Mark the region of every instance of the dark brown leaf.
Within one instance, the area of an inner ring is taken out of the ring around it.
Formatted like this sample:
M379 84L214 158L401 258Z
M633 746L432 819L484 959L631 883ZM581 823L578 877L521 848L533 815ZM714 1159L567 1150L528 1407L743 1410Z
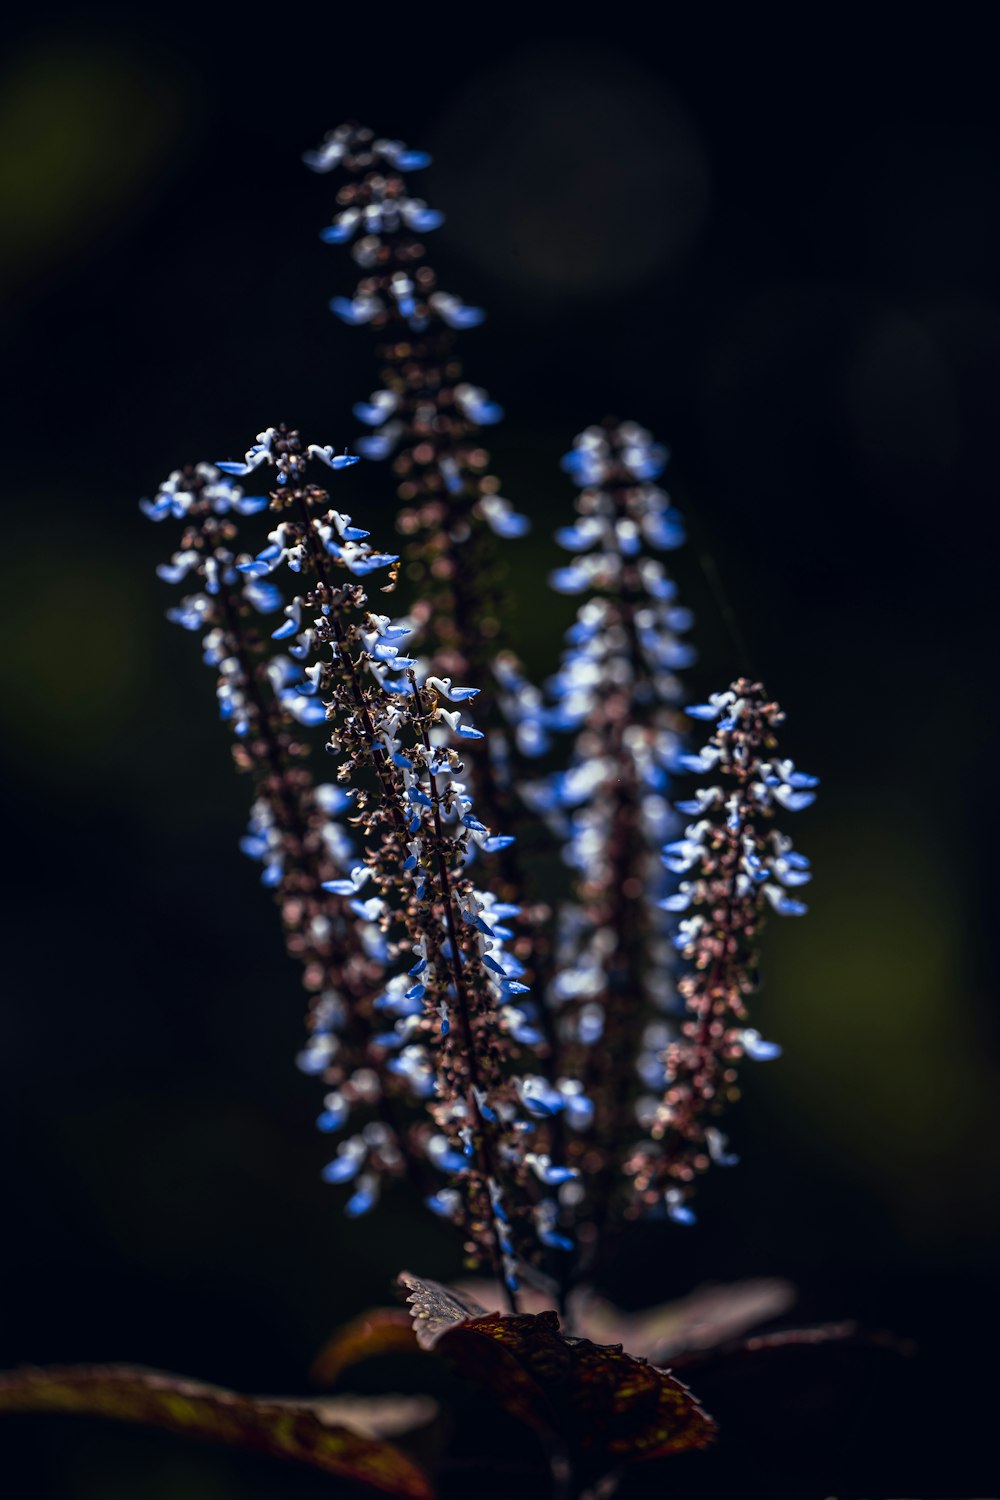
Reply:
M488 1310L468 1294L431 1280L423 1280L403 1271L397 1280L409 1293L406 1299L411 1308L412 1325L421 1348L431 1349L445 1330L469 1318L486 1314Z
M574 1304L574 1325L584 1334L598 1342L621 1341L632 1354L664 1365L689 1352L711 1349L786 1311L795 1300L795 1288L789 1283L775 1278L761 1278L728 1285L700 1287L681 1299L637 1313L626 1313L592 1293L583 1293Z
M683 1385L666 1372L623 1352L621 1345L597 1345L588 1340L564 1337L555 1312L515 1315L480 1313L461 1317L461 1300L449 1291L404 1275L400 1279L416 1312L420 1342L449 1358L466 1377L485 1385L507 1411L529 1423L568 1457L578 1477L596 1477L624 1464L705 1446L714 1435L714 1424Z
M576 1288L569 1296L567 1329L597 1343L621 1343L633 1355L660 1365L672 1364L679 1356L715 1347L786 1311L796 1298L795 1288L788 1282L774 1278L760 1278L726 1285L702 1286L680 1299L636 1313L626 1312L587 1287ZM485 1279L460 1282L453 1292L479 1300L485 1308L503 1305L499 1284ZM534 1313L555 1309L555 1300L529 1287L518 1293L522 1312Z
M187 1436L206 1438L297 1461L404 1500L432 1500L433 1489L424 1471L396 1447L352 1429L344 1423L345 1408L331 1409L330 1404L255 1398L160 1372L124 1366L21 1369L0 1376L0 1413L55 1412L97 1415L163 1428Z

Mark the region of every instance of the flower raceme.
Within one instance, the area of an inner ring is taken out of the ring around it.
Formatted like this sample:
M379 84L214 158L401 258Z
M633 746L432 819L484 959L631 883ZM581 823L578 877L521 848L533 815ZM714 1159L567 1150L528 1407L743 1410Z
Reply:
M501 495L481 433L502 419L503 409L480 388L466 381L455 347L458 334L483 322L486 313L441 290L426 254L424 237L443 223L445 216L411 195L404 175L428 167L431 157L356 126L343 126L330 133L317 151L306 152L305 163L317 173L337 171L345 178L337 192L337 215L321 236L327 243L348 245L363 275L352 297L334 297L330 309L349 325L365 324L377 334L381 386L353 408L356 416L371 431L354 442L364 458L391 461L400 508L396 521L403 562L420 595L412 612L415 640L437 674L480 684L479 718L490 750L471 770L471 781L485 821L509 824L517 815L517 798L509 763L506 731L495 701L494 664L505 601L499 540L524 536L529 522ZM511 892L522 884L515 850L499 862L503 883Z
M270 504L266 496L250 497L219 466L204 465L172 475L144 510L153 520L183 519L186 527L179 550L158 574L174 585L190 578L199 586L168 613L170 619L203 636L203 660L216 674L220 715L234 735L234 761L253 783L250 822L240 848L262 866L262 883L273 891L281 912L288 952L300 964L309 1002L310 1041L298 1060L304 1071L322 1078L328 1090L318 1124L326 1132L340 1131L350 1117L368 1144L368 1168L380 1174L418 1176L405 1149L404 1127L384 1052L375 1043L380 1023L371 1002L385 976L385 948L378 934L357 922L345 901L335 899L325 887L356 861L356 846L339 817L351 804L340 785L316 784L308 764L309 748L304 731L326 717L298 663L261 639L254 622L259 612L273 615L282 608L282 593L260 568L239 560L237 518L256 515ZM261 434L246 463L228 467L253 472L276 433ZM348 1200L351 1215L371 1205L368 1189Z
M574 735L568 768L530 789L531 802L546 815L564 843L563 857L574 875L574 900L560 911L557 944L558 970L549 985L562 1063L594 1102L593 1129L570 1139L570 1160L588 1164L581 1183L566 1188L590 1242L621 1205L620 1156L636 1133L636 1104L643 1082L658 1070L664 1014L675 1002L669 920L658 904L668 889L658 852L676 824L666 793L681 750L680 672L694 657L682 636L691 623L659 555L683 542L681 519L657 481L668 455L636 422L608 422L582 431L562 464L579 489L576 522L558 531L556 539L574 558L551 576L557 591L586 596L568 633L560 670L549 685L550 704L539 709L521 693L517 699L522 716L540 712L545 728Z
M685 770L714 777L712 782L675 806L691 820L682 837L665 845L663 863L680 881L679 888L660 903L668 912L682 914L673 943L687 966L677 986L683 1007L662 1056L665 1087L661 1097L647 1096L640 1105L650 1135L625 1163L637 1206L651 1208L664 1204L669 1215L683 1223L694 1219L689 1203L694 1178L711 1163L732 1164L725 1137L714 1122L727 1101L735 1095L738 1064L743 1057L762 1062L780 1055L780 1048L749 1025L747 1003L756 986L758 940L767 912L800 916L807 909L793 892L810 880L809 861L794 849L791 839L774 826L775 813L799 811L813 803L817 781L778 755L776 733L785 716L759 683L740 678L726 691L687 711L692 717L716 722L709 743L701 752L680 757Z
M483 737L465 715L477 690L424 671L397 646L409 628L369 609L361 577L394 566L394 556L375 551L349 517L330 509L327 492L306 480L309 459L342 468L332 450L304 446L295 432L270 428L229 472L241 476L266 464L276 470L270 505L279 522L258 554L235 563L235 573L257 587L284 565L299 577L301 590L284 609L286 623L274 631L295 665L269 674L287 711L328 728L327 750L337 759L336 786L359 844L347 865L320 884L362 934L358 946L391 974L360 1012L379 1027L368 1041L381 1063L336 1092L320 1122L328 1129L349 1126L351 1092L381 1097L387 1074L427 1116L391 1138L370 1124L344 1137L324 1174L329 1181L353 1183L352 1214L373 1206L382 1174L408 1151L445 1175L446 1185L427 1196L433 1210L461 1225L470 1257L491 1265L513 1290L519 1261L529 1257L533 1231L555 1243L555 1210L549 1191L574 1173L553 1163L537 1121L544 1116L533 1074L519 1078L517 1064L543 1041L521 966L505 946L517 908L480 889L472 877L471 854L492 852L506 840L478 819L464 778L463 748ZM320 999L304 1061L308 1071L324 1071L340 1052L341 1033L356 1011L339 990Z
M250 828L243 844L281 905L289 950L301 963L310 1001L310 1038L299 1065L328 1086L319 1128L342 1139L323 1176L351 1186L350 1215L373 1207L383 1178L409 1173L435 1212L460 1224L470 1256L514 1283L535 1235L553 1250L573 1247L566 1229L596 1221L595 1188L603 1171L610 1193L623 1155L633 1211L665 1210L687 1223L692 1182L708 1162L731 1160L716 1117L734 1090L738 1059L777 1055L748 1023L746 1002L754 986L756 937L766 910L797 915L809 865L769 820L810 803L814 782L775 754L774 733L784 717L759 686L742 681L690 713L718 721L710 743L698 756L679 753L675 670L687 661L672 583L619 526L622 510L640 533L676 544L680 525L648 478L663 456L641 431L629 427L579 445L570 466L586 479L580 513L602 521L563 541L580 549L593 597L582 607L556 682L549 726L578 728L570 769L534 791L540 809L563 823L581 900L565 912L546 1019L522 982L525 968L509 949L518 905L481 888L476 861L508 843L477 816L462 757L483 738L467 714L478 693L402 654L410 625L370 609L362 580L381 570L393 585L397 556L380 551L305 473L310 461L343 470L351 460L279 428L261 433L242 461L175 474L144 509L154 519L183 519L182 545L160 572L168 582L198 581L170 616L203 636L205 661L217 671L220 712L233 731L235 760L255 781ZM649 849L678 814L694 819L661 860L680 887L667 894L651 876ZM316 785L308 766L307 731L322 725L338 765L333 780ZM714 771L717 781L670 809L665 794L670 771ZM269 506L274 527L256 555L237 550L237 524ZM283 611L274 575L285 568L299 584L267 646L255 632L256 615ZM275 472L271 498L246 496L236 482L266 467ZM619 1057L635 1047L639 1084L624 1089ZM687 964L679 981L669 972L668 950ZM644 528L643 497L660 513Z
M480 325L486 313L437 288L435 271L427 264L423 236L443 224L445 216L410 195L402 173L428 167L430 155L406 149L401 143L378 140L364 127L344 126L331 133L318 151L306 153L305 162L317 173L340 168L348 177L337 193L338 214L321 236L327 243L347 244L364 275L352 298L334 297L331 310L347 324L367 323L387 341L379 349L385 384L353 408L358 419L373 431L355 443L362 457L378 460L393 456L402 510L398 522L411 562L426 588L458 587L463 573L472 571L479 597L486 581L468 559L470 535L483 527L501 537L522 537L529 525L499 494L498 482L486 473L489 461L479 435L482 428L500 422L504 412L482 389L467 382L454 350L454 333ZM428 611L428 624L435 636L433 649L460 652L476 647L461 636L461 619Z

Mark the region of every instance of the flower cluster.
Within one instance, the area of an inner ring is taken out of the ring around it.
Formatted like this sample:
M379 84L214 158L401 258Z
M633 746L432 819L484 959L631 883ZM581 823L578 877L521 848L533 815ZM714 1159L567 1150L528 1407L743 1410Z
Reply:
M528 523L501 494L482 440L482 428L498 423L504 412L483 390L467 381L455 351L455 333L481 324L486 314L438 288L434 270L427 262L423 236L443 223L443 215L410 194L403 173L427 167L430 157L354 125L333 130L318 151L306 153L305 162L318 173L340 168L347 178L337 192L337 214L321 237L328 243L347 244L363 275L351 297L335 296L330 309L347 324L367 324L380 335L381 386L353 410L371 432L355 441L358 453L371 460L391 459L400 507L397 522L407 574L420 593L412 615L421 648L436 673L479 680L483 695L480 713L491 748L474 772L477 796L486 816L507 823L515 814L502 721L495 709L491 670L503 608L503 569L496 538L517 538L527 531ZM511 857L505 863L507 885L515 883Z
M682 637L691 622L658 555L683 541L682 524L668 497L656 484L667 455L637 423L607 423L581 432L562 465L579 487L576 522L556 535L574 560L553 575L552 585L561 592L588 595L570 629L560 669L550 685L550 704L537 707L546 727L574 734L569 766L533 789L531 799L565 839L564 858L574 872L576 900L560 913L557 972L548 991L557 1019L561 1058L570 1074L583 1078L596 1107L592 1131L571 1155L590 1162L582 1213L600 1224L613 1206L621 1147L637 1132L636 1101L658 1066L664 1021L675 1004L669 927L657 903L667 892L658 854L674 823L666 791L679 754L679 672L693 657ZM630 1073L622 1061L630 1052L636 1060Z
M351 804L343 789L334 783L316 784L308 765L309 746L302 731L327 717L299 663L275 650L269 641L288 635L283 625L263 641L253 624L256 612L274 614L282 608L282 595L261 566L237 551L236 516L256 515L269 506L268 496L248 497L222 467L244 473L257 468L279 435L273 429L261 435L243 465L203 465L173 474L143 510L152 520L183 519L186 525L179 550L157 573L173 585L190 578L199 584L167 616L189 630L202 632L203 660L215 671L220 715L233 732L236 767L251 776L254 788L249 824L240 849L262 866L262 883L273 891L281 911L288 953L299 962L310 1003L310 1039L298 1062L304 1071L322 1078L328 1090L318 1124L326 1132L339 1131L352 1113L370 1145L369 1157L381 1173L400 1174L407 1168L403 1124L394 1101L384 1054L376 1041L379 1019L371 1002L384 978L385 950L377 935L357 925L347 903L331 894L331 882L354 862L355 846L339 818ZM367 1187L347 1202L350 1215L361 1213L374 1201Z
M521 535L528 525L499 495L479 433L502 414L483 391L465 382L453 342L483 315L438 289L422 240L443 219L409 190L403 174L428 166L428 156L354 126L337 129L305 161L315 171L344 173L327 242L349 245L363 277L351 298L334 298L333 311L380 334L383 384L354 410L371 430L361 454L392 461L400 503L398 552L379 551L324 486L358 459L278 426L260 432L242 459L177 472L143 508L152 520L182 523L180 547L158 572L167 583L196 582L170 616L201 636L238 765L254 783L244 851L261 865L310 996L309 1035L298 1064L326 1086L320 1129L338 1142L322 1176L350 1187L349 1214L372 1209L386 1179L407 1174L433 1212L460 1227L470 1264L490 1267L514 1301L520 1275L547 1250L562 1292L578 1269L568 1251L593 1262L602 1232L625 1214L663 1213L690 1223L693 1182L708 1163L733 1160L717 1119L735 1092L739 1061L778 1054L749 1023L758 936L765 913L797 914L808 865L772 821L811 802L815 783L777 755L774 732L784 717L759 684L742 680L688 713L716 724L707 748L686 754L680 673L694 660L684 636L691 622L661 557L684 542L681 519L658 482L668 455L640 425L609 421L580 433L562 465L578 489L575 520L556 534L571 559L551 575L557 592L583 596L555 675L542 692L498 641L504 593L496 539ZM516 855L526 828L534 849L540 828L560 842L572 889L555 916L527 886ZM563 735L571 738L565 768L528 780L520 758L550 753ZM401 618L377 608L368 591L392 594L403 571L418 593ZM712 785L673 803L673 781L680 772L712 773ZM245 495L239 481L267 474L267 495ZM333 768L320 780L312 772L320 743ZM238 528L267 512L251 547ZM278 622L262 637L259 615Z
M408 150L400 143L375 140L368 129L345 126L333 131L319 151L306 153L306 164L322 173L341 166L350 176L337 193L338 214L321 236L329 244L351 243L353 257L364 274L352 297L334 297L330 309L346 323L369 323L388 340L379 352L385 364L383 387L355 406L355 416L374 432L358 441L358 451L367 458L384 459L395 453L400 499L407 507L399 519L403 534L440 532L442 513L425 514L423 508L443 500L446 506L460 497L469 513L501 536L522 536L529 523L497 494L497 482L484 473L489 461L478 440L479 429L500 421L504 412L482 389L466 382L454 353L454 332L480 325L485 313L438 289L434 270L427 263L422 236L442 225L445 216L410 195L402 173L430 165L428 154ZM433 561L428 559L428 575L440 574Z
M704 704L687 710L695 718L717 721L709 743L700 753L681 757L685 770L713 776L713 782L675 806L691 820L680 838L667 843L662 856L671 874L682 877L678 890L660 903L671 913L684 913L673 941L687 967L677 986L685 1009L662 1053L663 1090L658 1098L651 1091L639 1104L650 1137L635 1150L626 1166L637 1205L650 1209L663 1205L670 1216L684 1223L694 1218L688 1202L695 1177L713 1161L724 1165L734 1161L715 1119L735 1091L738 1064L743 1057L762 1062L780 1055L780 1048L748 1024L747 1002L756 985L757 945L765 914L802 915L807 907L791 893L810 879L809 860L794 850L791 839L772 825L776 811L795 812L813 803L816 778L796 770L792 760L779 758L775 732L785 717L760 684L742 678Z
M302 578L303 590L285 607L286 623L274 634L287 640L300 677L280 689L314 703L328 730L327 750L337 759L336 782L351 809L360 851L349 870L322 883L325 892L344 901L391 974L370 1003L381 1024L372 1044L415 1103L425 1102L431 1124L413 1129L406 1144L452 1181L427 1198L434 1211L461 1224L470 1256L488 1262L513 1288L519 1260L528 1254L530 1219L543 1239L551 1238L555 1208L545 1191L575 1174L553 1163L536 1129L538 1086L515 1071L523 1055L541 1047L544 1039L517 957L505 949L518 908L477 887L468 862L475 847L489 854L510 843L510 835L495 834L477 816L465 777L464 747L484 737L465 715L478 690L425 671L400 649L410 625L370 610L361 577L396 564L396 557L375 551L349 517L329 509L327 492L306 481L310 457L336 467L345 462L327 449L304 446L296 433L271 428L237 467L241 472L267 462L277 471L271 506L281 518L258 556L236 565L247 577L263 577L286 565ZM332 1182L357 1181L365 1206L374 1201L384 1165L366 1130L345 1135L324 1175Z

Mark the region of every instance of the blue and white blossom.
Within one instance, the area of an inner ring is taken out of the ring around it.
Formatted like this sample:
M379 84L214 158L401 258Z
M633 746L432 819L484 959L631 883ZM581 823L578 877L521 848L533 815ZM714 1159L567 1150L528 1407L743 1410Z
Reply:
M249 496L215 465L201 463L190 473L176 469L160 486L152 500L144 499L139 502L141 511L150 519L156 522L166 519L187 520L193 502L208 507L214 515L223 516L232 513L239 516L255 515L266 509L269 502L267 496Z
M662 1211L679 1223L693 1222L690 1198L694 1177L709 1164L732 1165L736 1159L713 1119L732 1094L738 1061L769 1062L781 1056L781 1047L748 1023L747 1001L756 986L757 940L765 915L802 916L807 908L794 892L810 880L809 862L773 824L774 815L803 809L813 801L817 780L777 755L777 731L785 716L759 684L743 679L691 709L692 718L714 724L706 747L679 757L684 770L713 779L676 805L693 820L663 845L662 861L677 884L659 903L678 923L671 942L685 965L676 985L680 1007L646 1033L641 1069L646 1092L640 1102L640 1122L649 1135L625 1164L637 1203L647 1212Z
M502 406L466 377L454 350L485 313L439 287L423 239L445 220L403 177L430 164L428 154L356 126L341 126L303 159L314 173L345 172L323 241L346 246L361 278L329 303L336 318L376 335L380 370L353 412L367 430L354 451L312 443L282 426L261 429L242 457L175 471L140 508L153 522L180 522L181 537L157 575L183 594L168 616L200 639L235 763L253 785L242 848L276 903L308 997L308 1034L296 1064L316 1085L324 1180L344 1189L344 1212L353 1219L373 1210L387 1180L407 1174L430 1211L458 1227L471 1262L492 1267L513 1309L524 1270L541 1259L567 1287L576 1235L590 1246L621 1211L693 1223L692 1188L700 1172L738 1160L718 1122L743 1064L777 1060L782 1047L751 1023L758 932L769 915L802 916L811 865L776 824L813 803L817 782L777 751L781 710L745 678L688 711L711 731L706 746L691 750L680 711L691 621L663 558L684 542L683 521L660 483L668 452L635 422L607 422L580 432L562 466L578 488L575 519L555 536L566 557L550 576L555 591L580 600L557 669L543 692L495 641L503 603L493 538L518 539L530 529L488 470L482 431L503 419ZM398 552L381 552L325 487L362 458L391 461L398 484ZM552 897L518 868L527 811L559 841L573 893L542 932ZM525 785L519 758L545 756L569 736L566 762ZM421 591L405 617L379 612L401 575ZM674 781L687 774L704 782L675 799ZM329 780L316 784L312 759L329 766ZM244 494L266 475L271 494Z
M423 169L431 164L432 158L427 152L408 148L398 140L374 137L374 133L361 127L350 125L343 125L327 133L319 148L305 152L302 159L309 168L318 173L327 173L354 157L360 157L364 165L371 159L380 159L391 168L400 172L410 172Z
M666 451L635 423L589 428L577 438L562 467L580 487L576 522L556 533L559 544L575 556L572 564L555 572L551 582L562 593L590 592L567 633L565 652L544 704L508 690L519 735L544 747L555 731L575 735L568 767L527 788L530 802L563 841L563 857L574 873L577 898L559 911L555 975L547 990L564 1052L593 1085L597 1139L609 1153L623 1127L619 1103L623 1085L610 1076L608 1059L622 1044L625 1006L641 1090L656 1089L665 1081L661 1055L677 1004L670 919L660 904L670 894L658 852L678 824L667 794L682 757L679 673L694 657L683 636L692 622L656 552L675 548L683 538L682 522L665 492L654 483L666 460ZM638 1125L649 1095L640 1091L631 1119ZM636 1029L635 1006L647 1017Z

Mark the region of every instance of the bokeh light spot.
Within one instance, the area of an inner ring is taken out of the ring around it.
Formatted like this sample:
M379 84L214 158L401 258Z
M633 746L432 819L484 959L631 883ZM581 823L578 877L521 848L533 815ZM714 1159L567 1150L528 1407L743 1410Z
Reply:
M150 180L172 155L184 116L184 89L166 61L120 47L112 40L54 32L14 54L0 83L0 136L9 146L0 156L0 199L5 203L0 240L0 278L17 283L46 266L77 256L79 247L147 190Z
M658 271L669 273L695 245L711 197L706 151L694 125L670 90L632 61L590 46L537 47L480 74L460 93L435 132L435 199L447 207L450 239L500 277L547 296L576 296L627 284Z

